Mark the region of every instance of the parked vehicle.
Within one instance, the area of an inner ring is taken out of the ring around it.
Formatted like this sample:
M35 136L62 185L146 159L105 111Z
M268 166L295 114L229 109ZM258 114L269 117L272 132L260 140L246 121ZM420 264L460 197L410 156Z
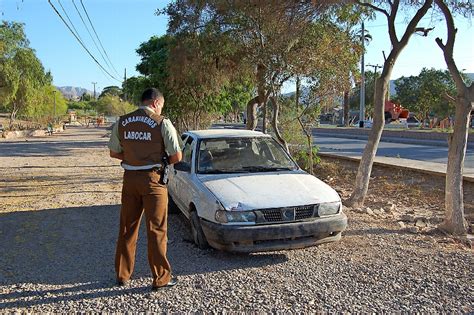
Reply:
M405 108L399 104L386 100L384 109L385 115L385 121L388 123L392 121L397 120L401 118L405 119L409 117L409 110Z
M209 245L220 250L239 252L250 252L299 248L339 240L347 224L347 217L343 212L340 198L336 191L320 180L302 170L273 138L260 132L243 130L217 129L185 132L182 137L184 142L183 159L170 173L169 193L172 201L189 220L194 241L199 248L204 248Z
M374 121L368 120L364 120L360 121L354 122L352 126L354 127L365 128L372 128L373 122Z

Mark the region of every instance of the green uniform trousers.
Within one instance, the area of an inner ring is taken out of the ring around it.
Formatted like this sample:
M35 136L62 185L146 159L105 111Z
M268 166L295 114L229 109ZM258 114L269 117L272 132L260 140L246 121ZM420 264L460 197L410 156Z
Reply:
M133 272L135 260L136 245L140 223L143 212L145 213L147 232L148 259L153 277L153 286L161 286L167 284L171 278L171 268L166 256L167 250L167 209L168 201L167 186L159 183L160 178L160 174L153 171L130 171L126 170L123 177L122 200L122 204L120 218L120 227L117 244L115 262L115 267L118 281L125 281L129 280Z

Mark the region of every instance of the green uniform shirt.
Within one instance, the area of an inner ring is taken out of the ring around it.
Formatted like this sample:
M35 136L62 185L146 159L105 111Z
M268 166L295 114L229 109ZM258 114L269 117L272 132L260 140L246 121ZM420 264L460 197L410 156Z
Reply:
M161 129L162 136L164 141L165 149L166 152L169 156L174 155L181 151L182 147L181 139L178 136L176 130L169 119L163 119ZM124 152L120 144L118 130L118 122L114 124L108 146L111 151L118 153ZM148 108L143 106L139 107L148 111L152 111Z

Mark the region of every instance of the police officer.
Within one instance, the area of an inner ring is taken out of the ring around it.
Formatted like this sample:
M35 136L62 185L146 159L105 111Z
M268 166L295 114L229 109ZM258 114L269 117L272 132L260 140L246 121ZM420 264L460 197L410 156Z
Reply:
M162 177L164 164L163 157L167 156L169 165L179 162L182 157L180 143L175 128L169 120L160 115L164 104L164 98L161 92L154 88L144 90L141 98L142 104L136 111L120 117L119 121L114 125L108 146L110 150L110 156L119 159L124 170L119 234L116 249L115 266L118 285L124 285L130 280L134 267L136 244L142 214L145 212L147 231L148 261L153 275L152 290L164 287L174 286L177 282L177 278L171 276L171 268L166 255L167 247L167 209L168 199L167 188Z

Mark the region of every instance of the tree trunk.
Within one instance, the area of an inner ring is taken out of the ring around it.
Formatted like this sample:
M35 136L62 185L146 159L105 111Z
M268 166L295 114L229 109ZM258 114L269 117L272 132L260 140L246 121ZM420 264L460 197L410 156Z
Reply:
M356 177L355 186L354 190L347 203L348 206L355 207L359 207L363 205L368 189L373 162L383 129L385 121L384 116L384 103L387 93L390 76L394 65L400 53L406 46L410 38L417 30L417 25L431 7L433 0L426 0L410 21L401 39L398 39L395 27L395 20L399 7L400 2L396 1L390 2L391 12L383 11L386 16L388 21L389 35L392 46L392 49L384 63L381 75L375 82L374 109L373 115L374 119L372 129L369 135L369 138L361 159ZM361 5L370 5L362 3Z
M257 96L256 96L247 103L247 110L246 114L247 118L246 125L246 129L251 130L255 130L257 126L257 109L259 97Z
M313 175L313 150L312 152L313 144L313 140L312 136L311 131L305 128L300 115L297 119L302 129L302 130L306 137L307 141L307 145L308 163L308 170L311 175Z
M267 114L266 105L267 99L265 91L265 66L262 64L258 64L257 67L257 75L256 73L257 81L257 85L258 103L258 107L262 108L263 111L262 130L263 133L266 133L267 118ZM256 116L257 121L256 125L258 125L258 117Z
M349 121L349 113L350 109L349 104L349 91L344 91L344 97L343 95L344 101L344 126L348 127L350 122Z
M304 110L298 118L297 118L300 125L304 134L305 134L307 140L307 144L308 164L308 170L311 175L313 175L313 150L312 152L313 145L313 141L311 131L306 129L301 118L304 113ZM297 111L299 110L300 102L299 103L300 97L300 88L301 82L299 77L297 77L296 80L295 106Z
M467 87L459 71L453 58L453 52L455 40L456 30L451 12L443 0L435 0L435 2L442 12L446 20L447 32L448 37L445 46L440 38L436 38L436 42L443 52L446 64L455 83L457 92L455 117L456 117L453 134L449 137L449 147L446 177L445 198L445 202L446 212L444 221L440 226L440 228L454 235L465 235L467 231L464 215L463 190L463 170L464 162L467 146L467 141L469 129L469 122L474 100L474 83Z
M13 103L13 108L11 113L10 114L9 125L9 129L12 130L15 119L16 121L16 116L18 112L18 109L16 105L14 104Z
M385 120L384 117L384 104L389 75L385 75L377 79L375 85L376 85L374 101L374 117L372 129L369 135L368 141L365 148L361 159L356 177L356 180L354 190L350 198L347 202L350 207L360 207L363 205L368 189L371 171L372 170L373 162L383 130Z
M449 147L447 167L446 177L445 198L445 202L446 212L444 221L439 227L452 235L465 235L467 231L464 215L463 192L463 168L466 152L469 127L469 118L472 107L471 103L467 97L463 97L458 100L456 108L454 131L449 138Z
M270 100L272 103L273 110L272 125L273 128L278 141L284 146L285 150L289 153L288 143L284 140L279 130L278 125L278 124L279 104L274 96L270 96Z
M312 137L310 133L307 133L307 139L309 151L309 172L312 176L314 174L313 169L314 165L313 164L313 149L312 151L313 145L313 141Z

